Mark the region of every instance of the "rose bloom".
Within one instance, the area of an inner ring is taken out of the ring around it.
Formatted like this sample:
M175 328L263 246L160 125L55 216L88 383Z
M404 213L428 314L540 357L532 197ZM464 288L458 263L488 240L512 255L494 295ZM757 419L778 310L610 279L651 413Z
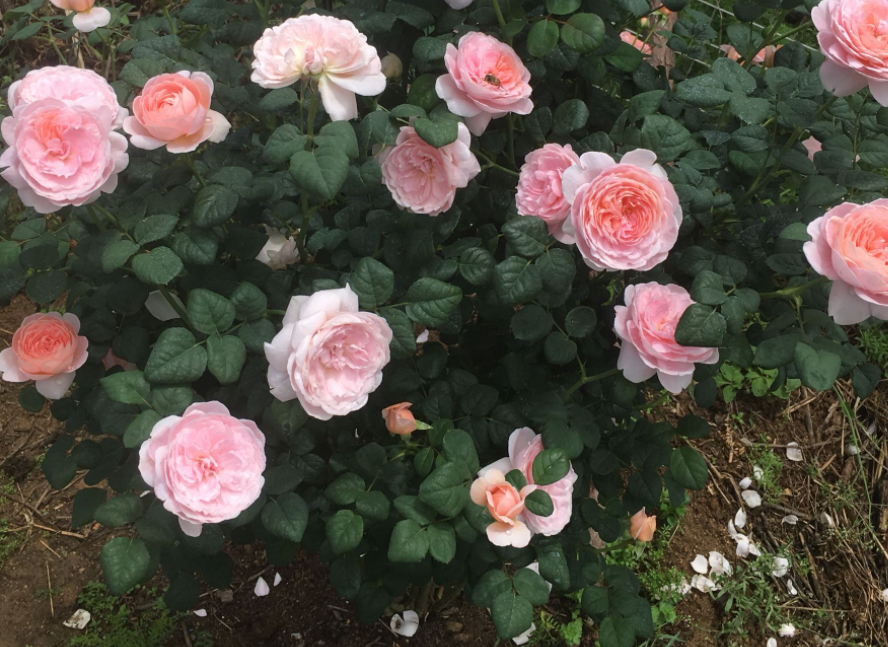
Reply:
M13 83L9 88L8 101L10 109L14 110L43 99L56 99L69 105L82 106L90 110L102 111L111 116L113 121L113 128L120 128L129 113L126 108L120 107L114 90L106 80L94 71L65 65L59 65L40 68L29 72L24 78Z
M221 113L209 109L214 88L213 79L201 72L180 71L174 74L161 74L150 79L133 103L133 116L125 118L123 129L130 135L132 144L138 148L152 150L165 146L170 153L185 153L193 151L205 141L220 143L228 135L231 125Z
M636 35L628 31L624 31L620 33L620 38L623 42L632 46L641 52L646 56L650 56L652 52L651 46Z
M809 138L803 141L802 144L805 148L807 152L809 158L813 163L814 159L814 155L818 152L822 151L822 143L813 137L809 137Z
M525 497L538 488L533 485L527 485L519 491L511 484L506 481L503 472L492 468L487 470L474 481L470 490L470 498L474 504L487 508L494 520L487 528L487 537L495 546L510 546L521 548L528 545L532 536L532 532L521 518L522 513L529 514L525 510Z
M297 18L290 18L280 25L267 29L254 46L252 81L265 88L282 88L300 81L316 81L324 108L332 120L350 120L358 116L356 95L375 96L385 91L386 81L376 49L367 43L367 38L349 21L321 15L304 15Z
M404 402L398 404L392 405L383 409L382 416L384 420L388 431L393 434L402 435L408 435L417 429L415 418L413 414L410 410L412 404L408 402Z
M453 9L458 10L468 7L474 0L444 0L447 5Z
M53 5L63 10L77 12L72 20L74 27L83 32L90 32L98 28L106 26L110 23L111 15L107 9L99 7L93 7L95 0L49 0Z
M87 337L79 336L80 322L76 315L69 313L62 315L56 312L27 316L14 334L10 347L0 351L0 379L9 382L22 382L34 380L37 391L47 399L58 399L63 397L75 379L75 372L86 362L88 342Z
M41 213L52 213L67 205L79 206L95 201L102 192L113 193L118 181L117 175L128 165L127 144L125 137L111 130L114 116L105 108L68 105L61 101L47 98L16 108L12 116L3 119L0 130L9 148L0 155L0 168L7 167L0 175L16 189L23 203Z
M387 79L395 79L400 78L403 74L403 63L397 55L393 53L389 53L381 59L381 68L382 72Z
M679 320L687 308L694 303L689 294L684 288L674 284L666 285L651 282L627 286L624 293L625 306L615 306L615 332L622 342L617 365L627 380L636 383L642 383L656 374L664 388L674 394L679 393L691 383L696 363L705 364L718 363L719 355L717 348L682 346L675 341L675 331Z
M264 484L263 474L266 464L265 437L252 420L234 418L223 404L214 401L193 404L180 416L168 416L157 422L139 452L139 470L143 479L163 503L164 508L179 518L180 527L187 536L199 537L204 523L217 523L235 518L259 498Z
M491 36L478 32L471 32L461 37L457 48L451 44L447 46L444 60L448 73L437 78L436 91L452 113L464 117L471 133L477 136L483 133L491 119L504 116L510 112L523 115L529 114L532 110L530 74L519 57L511 47Z
M625 154L619 164L605 153L591 152L581 155L580 164L567 169L563 176L562 188L565 198L571 205L571 217L563 225L565 233L573 236L586 264L594 270L648 270L665 260L677 239L682 213L678 197L663 168L657 164L655 153L641 148Z
M537 486L535 488L548 492L554 507L553 513L548 516L538 516L526 510L522 516L531 532L549 536L559 534L569 522L572 514L572 506L573 486L578 477L571 465L567 475L552 484ZM492 469L505 473L515 469L521 471L529 484L534 485L532 469L533 461L544 448L541 435L535 434L530 428L517 428L510 436L508 446L509 456L499 460L481 470L481 475Z
M137 366L131 362L122 359L116 356L110 348L102 360L103 367L108 371L113 368L119 366L125 371L137 370Z
M757 52L753 59L753 64L765 67L773 67L776 51L782 46L776 46L770 45ZM720 46L720 49L725 52L728 58L737 62L743 57L733 46L725 44Z
M888 227L888 199L879 199L866 205L844 203L836 206L809 224L807 230L813 240L804 244L803 249L808 261L817 272L833 281L828 304L828 313L838 324L849 325L861 322L871 316L884 320L888 320Z
M283 320L283 328L264 349L269 362L268 379L272 395L282 401L297 399L309 415L322 420L356 411L365 405L369 396L382 382L382 369L389 363L392 332L386 321L378 315L359 311L357 295L347 285L344 289L321 290L310 296L295 296L291 300Z
M471 137L464 124L459 123L457 140L440 148L436 148L423 140L411 125L401 127L395 145L383 148L376 156L382 170L383 180L397 205L414 213L437 215L448 210L452 205L458 188L464 188L480 171L479 162L470 149Z
M562 146L557 144L549 143L527 155L520 170L516 201L518 214L524 216L538 216L546 222L549 233L562 243L570 244L574 242L574 238L563 231L563 225L570 213L570 204L565 200L562 190L562 177L566 169L575 164L579 164L580 159L569 145Z
M255 259L267 265L274 270L284 269L299 260L299 255L295 241L292 236L287 237L281 232L266 225L265 228L269 238L267 242L260 251Z
M656 528L656 515L647 516L644 507L630 518L630 535L635 539L641 542L650 542L653 538Z

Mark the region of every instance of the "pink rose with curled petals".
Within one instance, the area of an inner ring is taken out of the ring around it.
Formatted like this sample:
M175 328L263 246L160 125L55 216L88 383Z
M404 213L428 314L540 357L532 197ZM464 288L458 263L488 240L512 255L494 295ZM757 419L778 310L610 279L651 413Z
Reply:
M596 270L648 270L665 260L677 240L682 213L678 197L663 168L656 163L656 154L643 148L625 154L619 164L605 153L591 152L581 155L579 164L567 169L563 174L562 188L565 198L571 205L571 217L563 225L565 233L574 237L578 248L588 266Z
M128 110L120 106L113 88L102 76L90 70L64 65L59 65L40 68L29 72L24 78L13 83L9 88L8 101L10 108L14 110L43 99L56 99L68 105L82 106L90 110L95 110L111 116L113 121L113 128L120 128L128 114Z
M117 187L118 175L128 164L126 137L111 131L115 116L107 107L99 106L69 105L57 99L47 98L16 107L12 116L6 117L0 125L3 138L9 147L0 156L0 168L6 167L0 175L16 189L23 203L41 213L52 213L67 205L79 206L95 201L102 192L111 193Z
M375 97L386 89L386 78L382 71L381 61L375 48L367 43L367 38L350 21L313 14L288 19L280 25L267 29L254 46L252 81L265 88L283 88L301 80L316 82L324 108L332 120L349 120L358 116L356 94Z
M843 203L834 207L809 224L807 230L813 240L804 244L803 251L815 271L833 281L828 304L828 313L838 324L849 325L861 322L871 316L888 321L888 266L885 261L888 255L888 199L879 199L866 205Z
M69 313L62 315L56 312L27 316L14 334L10 347L0 351L0 379L9 382L22 382L34 380L37 391L47 399L61 399L75 379L75 372L86 362L88 342L87 337L79 336L80 322L76 315Z
M398 206L414 213L437 215L448 210L452 205L458 188L464 188L480 171L479 162L470 149L471 137L465 125L459 122L457 140L440 148L436 148L423 140L411 125L401 127L395 145L383 148L377 156L385 183Z
M264 484L265 456L265 437L252 420L234 418L223 404L214 401L190 405L181 416L168 416L157 422L139 452L139 472L166 510L179 517L180 527L187 536L199 537L204 523L218 523L235 518L259 498Z
M620 38L623 42L632 46L641 52L646 56L650 56L652 52L651 46L638 36L628 31L624 31L620 33Z
M527 546L532 538L532 532L522 519L522 514L528 514L525 510L525 497L537 488L528 484L519 491L511 484L507 482L503 473L496 469L489 469L474 481L470 490L470 498L474 504L487 508L494 520L487 528L487 537L495 546L512 546L518 548Z
M821 50L826 59L821 65L820 76L824 87L838 96L847 96L855 93L868 85L873 96L881 105L888 106L888 3L884 0L822 0L811 12Z
M268 379L272 395L282 401L297 399L309 415L323 421L361 409L367 403L368 397L382 382L382 369L389 363L392 332L386 320L376 314L359 311L357 295L347 286L343 289L321 290L310 296L295 296L291 300L283 320L283 328L264 349L269 362Z
M573 151L570 145L563 146L550 143L528 154L520 170L516 201L518 213L523 216L537 216L546 222L550 234L563 243L570 244L574 242L574 238L563 231L563 226L570 213L570 205L565 198L562 189L562 176L568 168L580 162L580 158Z
M719 359L718 348L683 346L675 341L675 331L678 323L687 308L694 303L689 294L684 288L674 284L666 285L651 282L627 286L624 293L625 306L615 306L615 331L622 343L617 365L627 380L636 383L644 382L656 374L664 388L671 393L678 394L691 383L696 364L716 364Z
M90 32L98 28L106 26L110 23L111 17L109 10L101 7L94 7L95 0L50 0L51 4L66 11L76 12L72 20L74 27L83 32Z
M457 48L448 43L444 59L448 73L439 77L436 83L436 94L445 101L450 112L465 118L470 132L478 137L483 133L491 119L504 116L510 112L524 115L532 112L530 73L514 50L509 46L493 37L480 32L471 32L461 37Z
M231 125L224 116L210 107L214 86L212 79L202 72L182 71L174 74L162 74L151 78L144 87L140 96L136 97L133 103L133 115L125 119L123 128L131 137L132 144L138 148L152 150L165 146L170 153L186 153L194 150L205 141L220 143L228 135Z

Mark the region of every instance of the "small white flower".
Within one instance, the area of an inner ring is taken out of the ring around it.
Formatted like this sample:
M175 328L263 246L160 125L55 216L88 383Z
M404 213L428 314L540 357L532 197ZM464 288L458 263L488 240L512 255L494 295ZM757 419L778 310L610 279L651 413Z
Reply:
M756 481L760 481L763 476L763 471L761 467L754 464L753 469L753 477Z
M803 455L798 443L796 442L791 442L787 444L786 453L787 458L795 462L799 462L803 461Z
M528 630L512 639L515 645L524 645L529 641L531 634L535 631L536 627L534 623L532 623Z
M774 567L772 572L773 576L777 577L781 577L785 576L788 572L790 563L787 558L778 556L774 558Z
M274 577L273 584L274 587L278 586L281 582L282 578L280 574L276 572Z
M794 625L788 623L782 625L778 631L778 635L781 637L794 637L796 630Z
M769 638L767 642L767 647L777 647L777 640L774 638Z
M422 344L427 342L429 338L429 331L430 330L426 329L416 337L416 344Z
M746 490L741 493L742 497L747 506L754 509L760 506L762 502L761 496L757 491L753 490Z
M740 488L744 490L749 488L751 486L752 482L752 478L748 477L744 477L739 483Z
M415 635L419 626L419 618L417 612L410 610L404 610L403 617L399 614L393 615L390 624L391 629L397 634L408 638Z
M206 609L198 609L193 611L194 615L200 617L207 617L208 614Z
M787 579L786 584L788 592L791 596L795 596L798 595L798 592L792 580L793 579Z
M707 569L708 563L706 557L700 554L699 554L691 561L691 565L694 571L699 574L704 575L707 573L708 567Z
M710 550L708 562L711 568L711 574L722 576L732 574L732 568L729 562L720 552Z
M747 516L745 511L743 508L739 508L734 518L734 523L737 528L744 528L746 524L747 520Z
M792 525L796 525L799 519L796 515L792 514L782 517L781 523Z
M258 597L262 597L266 596L270 593L270 589L267 583L263 577L259 577L256 582L254 589L254 594Z

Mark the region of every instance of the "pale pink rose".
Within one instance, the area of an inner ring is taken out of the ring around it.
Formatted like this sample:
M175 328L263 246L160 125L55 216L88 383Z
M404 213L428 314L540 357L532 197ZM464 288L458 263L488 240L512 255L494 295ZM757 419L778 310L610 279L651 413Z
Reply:
M14 334L10 347L0 351L0 379L9 382L22 382L34 380L37 391L48 399L58 399L63 397L75 379L75 372L86 362L88 342L87 337L79 336L80 322L76 315L69 313L62 315L56 312L27 316Z
M656 515L648 516L644 507L630 518L630 536L640 542L648 542L652 541L656 528Z
M624 31L620 33L620 38L623 42L632 46L641 52L646 56L650 56L652 52L651 46L647 43L645 43L643 39L628 31Z
M266 225L265 228L269 238L267 242L260 251L255 259L267 265L274 270L284 269L299 260L299 253L296 244L296 242L292 236L288 237L279 231Z
M514 50L509 46L493 37L480 32L471 32L461 37L457 48L451 44L447 46L444 60L448 73L437 78L436 91L439 97L445 101L450 112L465 118L470 131L477 136L483 133L491 119L504 116L510 112L524 115L532 112L530 73Z
M565 233L573 236L586 264L594 270L648 270L664 261L677 239L682 213L678 197L663 168L656 163L656 154L643 148L626 153L619 164L605 153L591 152L582 155L579 164L564 171L562 187L565 198L571 205L571 217L563 225Z
M316 82L325 109L332 120L350 120L358 116L356 95L375 96L385 91L386 81L376 49L367 43L367 38L350 21L313 14L287 19L281 25L266 29L263 35L254 45L254 53L252 81L265 88L282 88L293 84L300 80Z
M444 0L447 5L456 10L460 10L465 8L472 4L473 0Z
M842 203L809 224L807 230L813 240L803 245L804 253L814 270L833 281L828 304L828 314L838 323L844 325L856 324L872 316L888 321L888 266L884 263L888 253L888 199L879 199L866 205Z
M272 395L283 402L297 398L309 416L325 420L361 409L367 402L369 396L382 382L382 369L389 363L392 332L385 319L375 314L359 311L357 295L347 286L341 289L321 290L310 296L293 296L283 319L283 328L264 349L269 362L268 379Z
M847 96L855 93L868 85L873 96L882 106L888 106L888 3L884 0L822 0L811 12L813 22L818 31L818 39L822 52L826 58L820 69L820 77L825 88L838 96Z
M423 140L411 125L401 127L395 145L383 148L376 156L382 170L383 180L398 206L416 213L435 215L445 212L452 206L458 188L464 188L480 171L479 162L470 149L471 137L464 124L459 123L457 140L440 148L436 148Z
M717 348L682 346L675 341L676 326L687 308L694 303L687 291L679 285L664 285L652 282L627 286L624 292L625 306L615 306L615 331L622 343L617 365L627 380L636 383L641 383L657 374L664 389L674 394L679 393L691 383L696 364L716 364L720 356Z
M528 545L532 536L532 532L521 518L523 514L528 514L525 510L525 497L537 488L532 485L527 485L519 491L512 485L506 481L503 473L496 469L489 469L474 481L470 490L470 499L477 505L487 508L494 520L487 528L487 537L495 546L510 546L521 548Z
M93 7L95 0L50 0L51 4L65 11L83 12L88 11Z
M168 416L157 422L139 452L139 471L146 484L152 488L165 509L179 518L180 527L187 536L199 537L204 523L218 523L235 518L259 498L264 484L263 472L266 466L265 437L252 420L234 418L223 404L212 401L193 404L180 416Z
M150 79L133 102L133 114L124 121L123 128L131 137L132 144L138 148L152 150L165 146L170 153L185 153L193 151L205 141L220 143L228 135L231 125L224 116L210 107L214 86L212 79L202 72L181 71L174 74L161 74Z
M549 233L561 242L568 244L574 243L574 237L563 232L563 225L570 213L570 204L565 200L562 190L562 177L566 169L575 164L579 164L580 159L569 145L562 146L557 144L549 143L527 155L520 170L516 201L518 214L524 216L537 216L546 222Z
M385 421L386 427L390 433L398 435L408 435L417 430L416 420L410 409L413 405L409 402L403 402L382 409L382 416Z
M118 357L109 349L103 358L102 363L106 371L119 366L125 371L137 370L137 366L131 362L122 359Z
M83 32L90 32L98 28L106 26L110 23L111 15L107 9L99 7L93 7L95 0L50 0L53 5L66 11L77 12L72 20L74 27Z
M43 99L15 109L13 115L5 118L0 125L3 138L9 146L0 157L0 168L7 167L0 175L16 189L23 203L41 213L52 213L67 205L79 206L95 201L102 192L112 193L118 184L118 174L128 165L127 142L121 134L111 131L113 116L105 108L68 105L56 99Z
M776 51L782 46L776 46L770 45L757 52L753 59L753 64L765 67L773 67ZM720 46L721 50L726 53L727 57L732 60L737 61L741 60L742 56L733 46L725 44Z
M807 152L809 158L813 163L814 159L814 155L818 152L822 151L822 143L813 137L809 137L809 138L803 141L802 144L805 148Z
M113 88L102 76L90 70L64 65L39 68L30 72L22 79L13 83L9 88L8 99L10 109L21 108L40 99L56 99L69 105L80 106L112 116L114 129L120 128L128 114L127 109L120 106Z

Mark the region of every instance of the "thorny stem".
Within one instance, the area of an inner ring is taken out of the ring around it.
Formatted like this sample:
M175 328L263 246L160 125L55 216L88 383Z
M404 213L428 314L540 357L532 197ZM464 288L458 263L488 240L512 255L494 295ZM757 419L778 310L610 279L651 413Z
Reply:
M206 187L206 183L204 179L201 175L197 170L194 163L190 153L188 153L181 156L183 162L191 171L194 176L198 181L202 187Z
M480 151L476 150L471 150L475 155L480 157L484 159L487 163L482 169L487 168L494 168L503 172L511 175L517 177L521 176L518 172L499 165L488 156Z
M174 19L169 12L166 1L164 0L160 0L161 9L169 24L171 31L172 36L177 34L177 27L176 23Z
M297 247L299 251L301 259L305 260L305 242L312 211L309 209L307 192L302 189L300 197L302 216L301 226L297 235ZM307 127L307 134L309 142L313 141L314 129L314 124L317 112L319 108L319 101L318 92L311 92L311 101L309 111Z
M171 295L168 288L164 286L160 286L158 290L165 300L182 319L189 329L194 330L193 326L187 313L183 307Z
M507 114L507 155L511 166L515 168L514 136L513 132L514 130L513 115L511 112Z
M811 287L829 280L826 276L822 276L811 281L801 285L772 292L761 293L758 295L762 298L779 298L791 300Z
M563 397L563 401L567 401L573 393L586 384L611 376L619 372L619 369L615 368L597 375L589 376L583 375L579 380L566 391Z

